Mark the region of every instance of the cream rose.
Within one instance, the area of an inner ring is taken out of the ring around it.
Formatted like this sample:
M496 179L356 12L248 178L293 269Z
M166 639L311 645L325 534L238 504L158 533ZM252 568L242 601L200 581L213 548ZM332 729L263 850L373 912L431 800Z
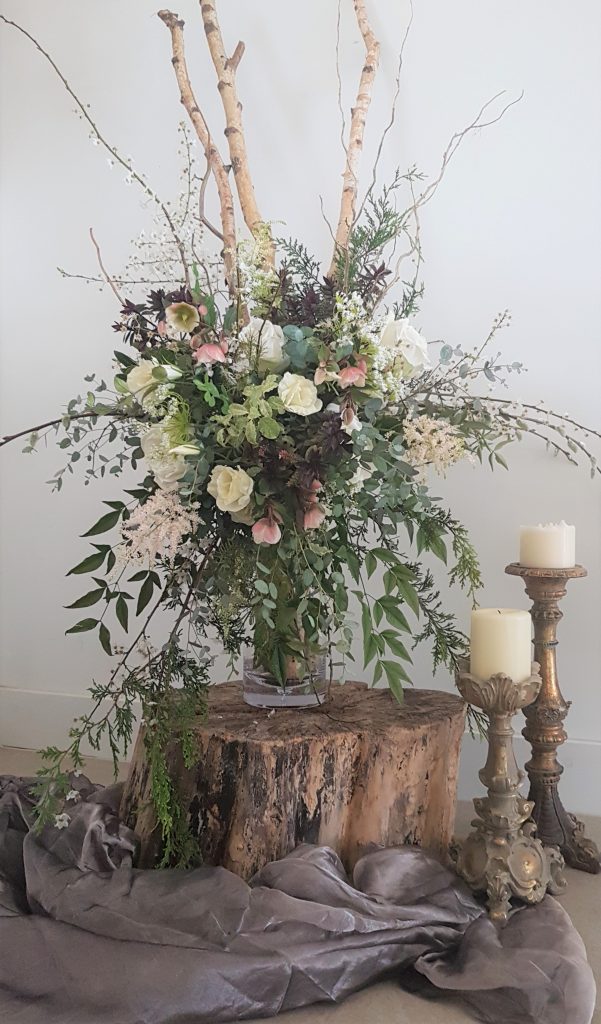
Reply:
M389 351L391 358L391 363L397 365L403 377L409 378L431 368L426 339L405 318L397 320L390 318L383 328L380 337L380 348Z
M208 492L215 498L217 506L221 511L238 513L249 504L254 485L253 479L241 468L235 469L219 465L214 467L207 486Z
M155 364L150 360L142 359L139 364L133 367L128 373L126 379L126 386L129 392L135 397L139 404L143 406L150 389L154 389L158 383L153 376L153 371Z
M278 392L286 410L295 414L306 416L319 411L322 407L322 402L317 396L317 389L313 382L302 376L286 372L278 385Z

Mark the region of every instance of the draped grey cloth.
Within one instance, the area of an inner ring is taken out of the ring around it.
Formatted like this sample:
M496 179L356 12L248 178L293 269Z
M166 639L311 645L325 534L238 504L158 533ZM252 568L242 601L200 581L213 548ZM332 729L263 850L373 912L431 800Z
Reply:
M131 868L136 836L117 819L120 787L96 788L82 776L72 781L81 799L68 805L72 819L65 830L48 826L40 836L30 832L32 800L26 780L0 777L0 1018L4 1024L204 1024L266 1016L319 1001L336 1002L378 978L395 976L402 985L430 997L450 992L461 996L474 1019L494 1024L590 1024L594 1006L594 984L581 939L558 902L547 896L539 906L515 911L505 929L498 933L464 885L434 858L417 848L374 849L358 861L351 884L337 856L329 848L302 846L282 860L268 865L248 884L223 868L206 867L191 871L147 871Z

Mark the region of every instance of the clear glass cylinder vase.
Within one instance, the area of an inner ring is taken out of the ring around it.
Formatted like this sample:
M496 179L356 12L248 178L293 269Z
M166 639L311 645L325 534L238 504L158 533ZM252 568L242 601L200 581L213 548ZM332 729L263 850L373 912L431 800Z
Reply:
M283 685L268 671L255 663L254 652L250 651L243 656L243 699L249 705L261 708L304 708L318 706L328 701L328 687L326 677L326 659L324 655L313 657L310 662L309 670L302 676L295 671L297 663L293 663L294 669Z

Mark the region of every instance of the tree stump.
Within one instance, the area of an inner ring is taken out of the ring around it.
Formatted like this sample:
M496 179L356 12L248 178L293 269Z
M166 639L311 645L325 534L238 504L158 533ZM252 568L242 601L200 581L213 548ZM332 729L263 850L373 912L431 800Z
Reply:
M208 715L195 726L200 754L194 768L186 770L176 743L167 753L171 778L188 811L190 829L197 838L203 863L224 866L247 880L267 862L279 859L304 842L332 846L349 872L369 844L393 845L416 844L446 855L454 823L458 762L466 708L459 695L427 690L407 690L401 707L386 689L369 689L361 682L332 687L332 700L319 709L279 709L272 713L243 704L240 684L222 684L210 688ZM122 818L137 832L141 842L138 866L151 868L161 856L161 840L151 802L142 728L139 733L121 807Z

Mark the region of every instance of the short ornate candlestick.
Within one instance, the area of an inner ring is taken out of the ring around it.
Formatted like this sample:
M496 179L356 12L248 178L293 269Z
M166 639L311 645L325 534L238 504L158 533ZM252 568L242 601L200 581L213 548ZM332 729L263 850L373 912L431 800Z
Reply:
M482 709L489 720L487 762L478 775L488 791L487 797L474 799L474 806L478 816L472 823L475 829L460 846L457 861L457 871L474 890L487 892L489 913L492 920L501 926L507 922L511 895L530 903L538 903L548 890L555 894L564 890L566 884L562 874L563 859L557 849L545 849L535 834L536 826L529 820L533 805L519 794L518 787L526 775L517 767L512 744L513 730L511 721L516 711L533 701L542 685L537 663L533 663L531 677L519 683L500 673L482 681L468 673L469 662L465 661L457 674L457 686L463 697L472 704Z
M556 662L557 626L562 617L558 602L565 596L567 580L587 576L587 571L581 566L561 569L533 568L514 563L506 567L507 574L524 577L526 592L533 602L531 613L534 625L534 657L541 667L542 685L536 701L523 711L528 722L522 733L532 746L532 758L526 765L530 781L529 799L534 802L533 816L541 841L546 845L559 847L567 864L571 867L597 874L601 869L600 852L594 843L584 835L584 825L565 810L560 799L558 787L563 768L557 760L557 747L568 738L563 726L571 702L565 701L559 687Z

